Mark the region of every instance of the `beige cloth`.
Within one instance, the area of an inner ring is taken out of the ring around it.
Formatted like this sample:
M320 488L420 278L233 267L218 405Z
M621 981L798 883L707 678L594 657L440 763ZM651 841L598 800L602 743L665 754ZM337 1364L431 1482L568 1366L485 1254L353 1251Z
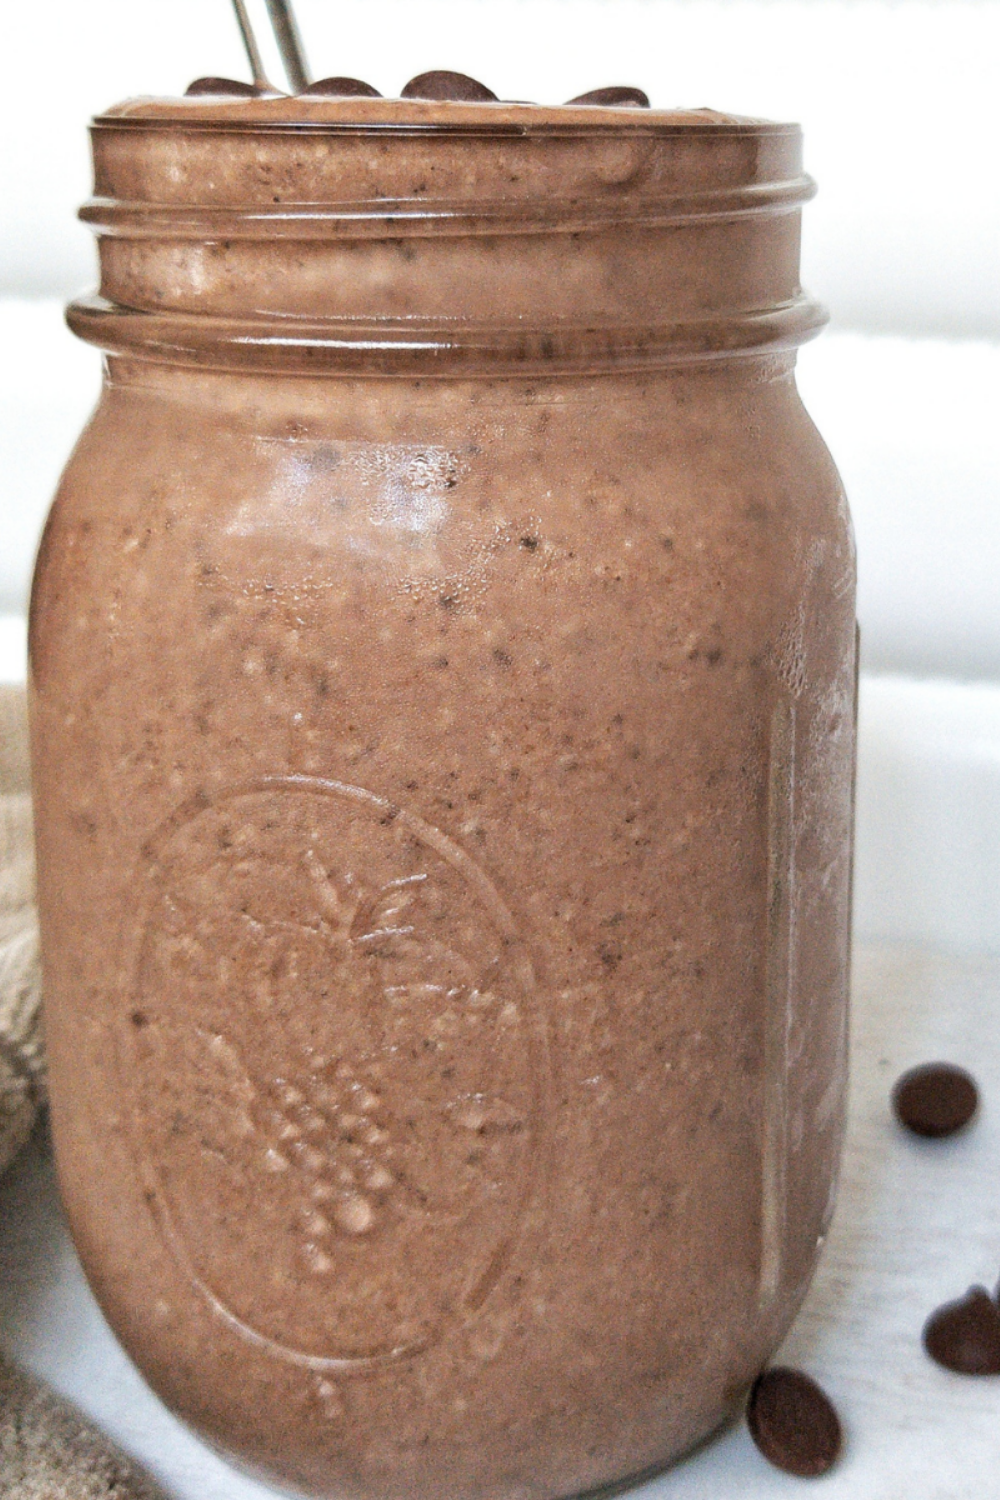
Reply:
M0 685L0 1174L27 1139L44 1096L44 1059L40 1013L40 979L38 937L34 900L34 867L25 693L22 687Z
M85 1422L78 1412L31 1377L17 1371L0 1359L0 1500L163 1500L162 1492L123 1453Z

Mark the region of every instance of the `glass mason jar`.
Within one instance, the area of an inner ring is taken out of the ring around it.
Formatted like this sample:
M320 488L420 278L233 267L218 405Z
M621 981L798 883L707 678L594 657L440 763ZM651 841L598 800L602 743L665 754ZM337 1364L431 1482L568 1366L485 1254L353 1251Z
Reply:
M41 543L31 611L31 700L52 1111L61 1188L82 1262L113 1328L157 1393L201 1434L252 1469L324 1496L551 1500L661 1467L730 1416L802 1301L830 1215L843 1122L855 657L853 544L842 486L793 385L794 349L821 321L798 287L799 206L808 195L797 128L709 114L352 100L200 100L126 104L95 121L96 196L83 213L100 235L101 296L73 304L70 325L108 354L102 399L70 462Z

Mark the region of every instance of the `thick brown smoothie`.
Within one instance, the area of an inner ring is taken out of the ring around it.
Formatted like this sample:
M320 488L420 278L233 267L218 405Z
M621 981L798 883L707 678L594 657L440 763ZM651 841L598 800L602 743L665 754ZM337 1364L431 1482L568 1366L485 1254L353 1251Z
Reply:
M321 1496L552 1500L661 1467L729 1416L797 1310L829 1219L842 1128L854 674L854 556L842 488L793 387L794 347L817 323L798 286L798 206L806 194L796 129L703 114L315 98L136 102L95 125L102 296L73 307L72 325L111 353L103 397L65 475L40 550L32 607L31 676L40 888L54 1125L63 1196L88 1277L122 1342L172 1409L245 1464Z

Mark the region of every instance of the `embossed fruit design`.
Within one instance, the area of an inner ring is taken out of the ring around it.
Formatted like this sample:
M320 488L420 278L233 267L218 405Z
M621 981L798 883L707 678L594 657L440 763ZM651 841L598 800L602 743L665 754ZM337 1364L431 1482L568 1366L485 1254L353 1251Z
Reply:
M126 1023L126 1058L146 1165L169 1239L200 1290L237 1328L292 1358L338 1361L391 1357L427 1344L467 1307L479 1306L499 1272L530 1188L544 1047L531 1012L531 976L497 895L482 872L443 835L357 789L298 780L265 783L183 811L162 834L153 851ZM259 1296L261 1256L271 1264L267 1298Z

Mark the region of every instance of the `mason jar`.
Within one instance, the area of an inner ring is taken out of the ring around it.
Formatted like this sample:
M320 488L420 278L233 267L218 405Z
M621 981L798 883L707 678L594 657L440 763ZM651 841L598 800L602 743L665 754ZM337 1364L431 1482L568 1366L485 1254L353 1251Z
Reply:
M117 1336L163 1401L210 1442L253 1471L316 1495L376 1500L553 1500L656 1471L730 1417L797 1312L829 1222L843 1125L855 663L853 546L844 492L794 386L795 348L822 320L798 284L800 206L809 195L798 128L699 112L372 100L204 98L129 102L93 123L101 294L72 304L70 326L107 353L103 395L64 475L40 548L32 600L30 686L52 1117L61 1191L85 1272Z

